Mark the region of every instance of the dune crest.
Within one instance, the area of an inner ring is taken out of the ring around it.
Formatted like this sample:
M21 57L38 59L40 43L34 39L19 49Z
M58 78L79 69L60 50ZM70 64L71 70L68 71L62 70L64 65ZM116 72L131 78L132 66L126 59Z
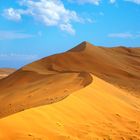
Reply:
M63 53L50 56L37 61L39 63L33 63L28 65L24 67L24 70L30 70L42 73L50 73L61 72L74 71L78 72L82 71L90 73L110 83L122 88L139 96L140 90L140 85L136 84L140 82L140 77L139 73L140 67L140 48L136 48L118 47L108 48L99 46L95 46L85 41L79 45L68 51ZM123 81L127 81L127 83L125 82Z
M43 105L50 104L57 102L64 99L65 98L75 91L85 87L91 83L92 82L92 78L89 73L83 72L68 72L52 74L41 74L31 71L25 71L19 70L7 78L6 78L1 81L0 88L1 92L0 97L1 102L0 103L0 116L1 118L12 114L20 111L24 111L26 109Z
M90 42L85 41L75 47L69 50L68 53L69 51L72 52L78 52L83 51L88 47L92 46L92 44L88 43Z

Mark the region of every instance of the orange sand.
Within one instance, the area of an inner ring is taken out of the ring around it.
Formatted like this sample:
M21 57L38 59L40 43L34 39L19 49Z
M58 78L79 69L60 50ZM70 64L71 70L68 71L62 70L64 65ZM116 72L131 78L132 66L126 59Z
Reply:
M87 87L78 91L71 95L67 98L60 102L54 104L27 110L23 112L4 118L0 120L0 140L98 140L131 140L138 140L140 137L140 99L133 96L94 76L93 75L94 82Z

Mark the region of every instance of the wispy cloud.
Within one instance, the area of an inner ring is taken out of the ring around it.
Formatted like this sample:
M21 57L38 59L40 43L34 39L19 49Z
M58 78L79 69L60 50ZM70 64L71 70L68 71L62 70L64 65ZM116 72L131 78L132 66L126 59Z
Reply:
M115 38L125 38L123 39L132 38L139 38L140 36L140 34L139 33L135 34L130 33L126 32L127 33L112 33L108 34L108 37Z
M132 2L136 4L140 4L140 0L126 0L124 1Z
M112 33L108 35L108 37L117 38L132 38L134 36L130 33Z
M31 60L29 61L34 60L35 60L39 58L38 55L32 54L25 54L11 53L1 53L0 56L0 60L19 60L17 61L26 60Z
M31 0L25 1L27 0L22 0L20 3L21 8L19 9L9 8L4 10L3 14L7 19L14 20L16 21L21 20L23 15L27 15L32 17L38 21L42 22L43 23L47 26L56 26L60 28L61 30L66 31L72 34L75 34L75 31L72 25L72 22L80 22L81 20L80 18L75 11L70 10L65 8L65 7L61 0L41 0L35 1Z
M140 4L140 0L125 0L123 1L135 3L136 4ZM112 3L113 4L117 2L117 0L109 0L111 4Z
M67 0L68 2L82 4L87 4L100 5L101 4L103 0ZM131 2L136 4L140 4L140 0L124 0L122 1ZM107 0L110 2L108 3L114 4L118 1L116 0Z
M86 4L87 3L97 5L99 5L101 0L67 0L70 2L81 4Z
M34 37L35 36L31 34L27 34L23 32L15 31L0 31L0 40L8 40L21 39L25 39Z

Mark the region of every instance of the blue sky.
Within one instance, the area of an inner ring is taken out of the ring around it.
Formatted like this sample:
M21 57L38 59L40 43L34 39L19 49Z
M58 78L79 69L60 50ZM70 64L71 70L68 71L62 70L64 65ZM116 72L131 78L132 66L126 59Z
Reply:
M10 0L1 0L0 3L0 67L13 67L18 68L26 64L43 57L53 54L65 51L86 40L96 45L104 46L108 46L108 47L121 45L131 47L140 47L140 0L74 0Z

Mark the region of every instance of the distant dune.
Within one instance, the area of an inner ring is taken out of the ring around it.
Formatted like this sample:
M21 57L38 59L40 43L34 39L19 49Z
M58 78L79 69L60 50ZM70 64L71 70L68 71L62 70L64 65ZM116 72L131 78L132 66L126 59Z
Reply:
M16 69L8 68L0 68L0 79L1 79L9 75L15 71L16 71Z
M110 48L95 46L87 42L84 42L68 51L63 53L50 56L37 61L25 66L6 77L0 80L0 119L0 140L31 140L35 139L46 140L103 140L138 140L140 137L140 72L140 48L129 48L121 46Z

